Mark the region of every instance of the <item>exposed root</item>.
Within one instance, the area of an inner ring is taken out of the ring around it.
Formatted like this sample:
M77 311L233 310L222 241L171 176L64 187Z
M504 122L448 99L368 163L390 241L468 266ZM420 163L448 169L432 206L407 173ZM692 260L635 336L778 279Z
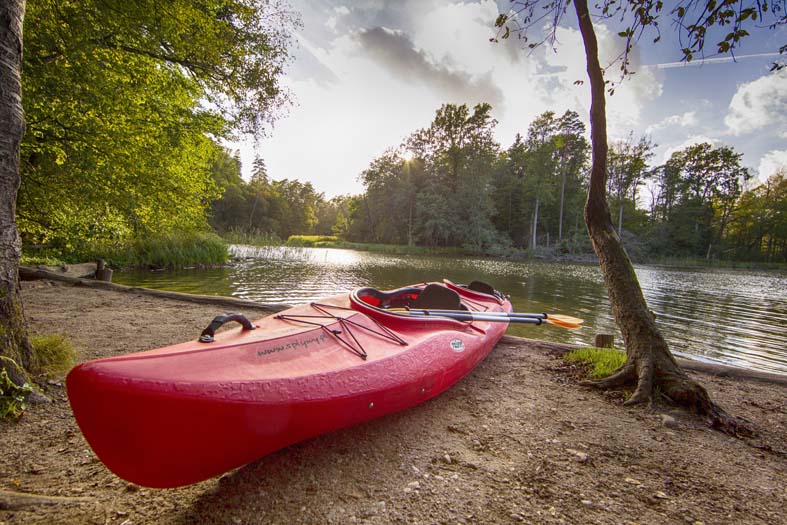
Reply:
M630 385L632 381L636 378L635 367L625 364L611 375L605 378L598 380L589 380L580 382L581 385L602 389L612 389Z
M660 399L682 407L703 418L710 427L737 437L749 437L755 434L753 428L743 419L729 415L719 406L712 401L705 388L690 378L671 360L663 360L658 362L649 356L640 358L639 361L630 359L617 371L609 377L595 381L581 381L581 385L601 389L610 389L624 387L635 387L634 394L624 402L625 406L641 404L650 404Z

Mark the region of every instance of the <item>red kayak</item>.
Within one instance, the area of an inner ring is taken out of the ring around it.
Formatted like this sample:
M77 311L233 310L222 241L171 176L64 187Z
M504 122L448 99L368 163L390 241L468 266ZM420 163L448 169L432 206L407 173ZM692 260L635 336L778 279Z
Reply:
M198 340L144 352L90 361L75 367L66 378L69 399L79 427L97 456L118 476L142 486L165 488L194 483L222 473L301 440L408 408L439 394L468 373L491 351L506 329L507 323L410 316L408 307L495 312L511 312L511 305L501 294L481 286L480 291L447 283L414 286L388 292L367 288L290 309L251 323L238 314L217 317ZM239 321L243 326L214 335L215 329L226 321Z

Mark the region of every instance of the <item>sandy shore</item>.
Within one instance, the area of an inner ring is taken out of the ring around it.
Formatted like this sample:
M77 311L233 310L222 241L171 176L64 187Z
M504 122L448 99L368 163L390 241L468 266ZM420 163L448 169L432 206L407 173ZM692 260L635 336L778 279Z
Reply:
M506 338L476 370L440 397L405 412L298 444L217 478L180 489L156 490L137 487L117 478L98 461L82 437L71 414L61 379L46 386L53 403L33 407L18 423L0 423L0 490L69 498L7 510L0 492L0 523L91 523L127 525L153 523L339 523L680 523L787 523L787 386L693 373L728 411L747 419L759 430L757 437L742 441L708 429L700 422L676 411L621 407L619 397L579 388L567 374L561 360L536 343ZM34 331L66 333L75 343L81 360L148 349L193 338L223 308L39 281L24 284L23 296ZM261 313L250 310L243 313L258 318Z

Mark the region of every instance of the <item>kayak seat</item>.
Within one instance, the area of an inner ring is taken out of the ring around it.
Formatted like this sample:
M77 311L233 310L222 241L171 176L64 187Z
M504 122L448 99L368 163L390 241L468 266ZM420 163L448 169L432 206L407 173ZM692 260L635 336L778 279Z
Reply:
M361 301L374 307L384 309L406 308L429 309L468 310L462 303L458 293L438 284L430 284L423 288L406 288L386 293L373 288L364 288L357 290L356 295Z
M453 290L437 284L428 284L413 302L409 306L416 309L464 310L467 310L461 303L461 299L458 293Z
M482 281L474 280L468 285L468 289L482 293L490 295L496 295L496 291L492 286L487 283Z

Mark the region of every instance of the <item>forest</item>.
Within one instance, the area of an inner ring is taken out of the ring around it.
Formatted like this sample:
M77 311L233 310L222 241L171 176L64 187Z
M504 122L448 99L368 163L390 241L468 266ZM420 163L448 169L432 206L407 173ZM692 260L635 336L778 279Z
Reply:
M21 183L17 204L17 221L27 254L48 253L70 260L95 256L109 247L130 245L142 239L180 237L214 231L226 239L257 237L280 243L297 234L335 235L346 241L446 248L491 255L572 256L592 253L582 215L589 173L589 146L585 126L577 113L544 111L506 146L496 142L493 109L488 103L441 105L427 128L415 130L400 144L393 144L358 175L365 192L328 199L309 183L269 175L263 157L255 160L251 180L242 179L239 156L222 146L238 132L258 133L289 102L289 94L276 80L289 58L287 47L296 21L271 5L268 10L239 3L233 16L254 30L229 33L207 29L224 24L220 10L210 18L187 2L173 2L165 16L128 5L123 8L93 0L85 2L38 1L28 3L22 90L28 129L21 146ZM663 166L653 163L654 143L633 131L626 140L610 143L608 198L617 229L631 255L640 262L670 256L712 260L787 261L787 168L765 181L756 184L734 147L697 143L673 154ZM156 27L161 34L140 38L138 27ZM173 49L156 48L156 39L166 36ZM243 67L233 65L233 53L244 57ZM189 53L177 53L177 44L189 43ZM164 23L171 19L190 20L189 25ZM232 101L234 92L246 95Z
M400 144L392 146L359 175L365 189L364 194L326 198L307 183L290 180L270 181L263 160L257 159L251 182L240 178L240 161L225 151L211 169L215 183L224 193L210 207L210 222L217 231L266 232L285 239L294 234L335 235L347 241L460 248L469 253L508 254L521 251L541 257L592 253L582 215L587 188L589 146L585 126L572 110L560 115L546 110L505 148L495 141L491 105L482 103L474 106L446 104L437 110L430 127L415 131ZM636 137L633 133L625 140L610 143L608 195L613 221L629 252L638 260L654 260L665 254L676 257L756 261L787 261L787 170L783 169L763 183L757 185L733 147L700 143L675 152L663 166L652 163L654 145L646 136Z

